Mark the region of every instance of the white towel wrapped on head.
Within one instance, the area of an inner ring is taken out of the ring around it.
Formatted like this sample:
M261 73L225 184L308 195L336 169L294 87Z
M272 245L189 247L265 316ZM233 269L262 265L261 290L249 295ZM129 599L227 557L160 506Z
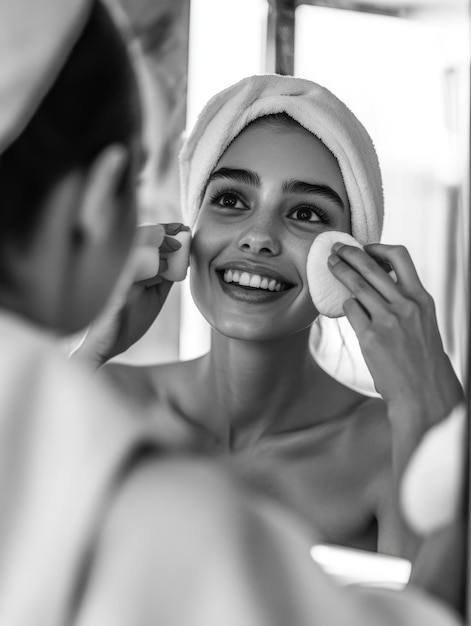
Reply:
M353 235L362 245L380 240L383 221L383 195L381 175L376 152L371 139L364 127L344 103L328 90L313 82L295 77L266 74L245 78L214 96L203 109L180 154L182 208L185 221L193 226L200 208L203 193L210 175L222 155L232 141L251 122L263 116L284 112L321 140L337 159L341 170L350 204Z

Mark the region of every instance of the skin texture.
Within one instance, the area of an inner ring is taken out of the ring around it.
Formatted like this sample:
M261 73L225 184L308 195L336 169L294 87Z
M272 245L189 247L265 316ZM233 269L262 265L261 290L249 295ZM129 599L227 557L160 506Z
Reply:
M269 128L255 124L241 133L221 158L212 176L224 169L232 170L245 169L256 173L262 182L262 186L240 184L228 177L211 179L205 192L193 242L192 293L196 303L208 321L222 333L236 338L262 340L290 334L309 326L317 315L308 292L306 272L306 258L315 235L327 229L350 231L349 205L339 166L334 158L321 142L305 130L279 130L269 137ZM252 263L256 273L263 274L276 271L285 282L293 286L283 296L255 307L250 301L246 307L240 300L235 307L233 298L224 297L215 271L226 265L233 266L240 262ZM283 193L283 185L293 180L321 184L334 190L341 198L343 208L319 194ZM241 198L228 194L211 203L211 196L233 189L240 194ZM311 221L298 219L304 209L309 213ZM235 203L235 209L223 207L224 202ZM314 212L311 205L325 213L322 217ZM282 311L286 324L279 318ZM286 153L291 156L287 164Z
M348 201L339 166L331 154L319 140L303 129L268 128L256 123L243 131L221 158L206 189L192 247L192 291L199 308L213 327L211 353L195 361L137 369L110 364L108 373L120 387L167 418L155 420L158 435L175 446L192 446L214 456L228 456L248 481L257 488L271 494L300 512L326 541L396 553L403 551L400 526L396 510L391 466L390 429L384 404L379 400L365 398L334 381L314 363L308 349L309 328L317 314L310 297L306 277L306 258L314 237L327 229L349 231L350 219ZM238 267L281 280L288 288L279 293L254 293L222 283L220 269ZM323 193L287 193L283 190L293 179L333 190L339 201ZM234 169L255 172L261 185L234 181Z

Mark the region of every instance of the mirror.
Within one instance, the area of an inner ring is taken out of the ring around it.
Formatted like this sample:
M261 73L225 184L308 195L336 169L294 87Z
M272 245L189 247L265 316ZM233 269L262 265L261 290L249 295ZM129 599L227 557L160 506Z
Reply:
M172 119L168 141L156 147L147 172L149 185L143 191L144 217L161 221L160 207L165 206L167 220L178 219L177 155L180 131L191 129L204 103L219 90L248 75L273 71L305 77L324 85L346 102L368 129L375 142L383 172L386 201L386 219L383 242L404 244L409 250L425 287L434 297L444 344L462 381L466 378L467 346L469 196L469 18L467 1L409 0L332 0L304 2L300 0L197 0L162 3L159 15L152 1L122 0L152 65L152 42L164 41L166 56L157 68L154 64L151 83L160 99L164 113ZM141 364L196 357L208 350L209 328L195 309L186 283L181 290L174 290L170 316L159 318L151 331L123 360ZM157 187L167 190L166 198L158 195ZM155 153L166 156L165 168ZM168 174L162 186L162 172Z

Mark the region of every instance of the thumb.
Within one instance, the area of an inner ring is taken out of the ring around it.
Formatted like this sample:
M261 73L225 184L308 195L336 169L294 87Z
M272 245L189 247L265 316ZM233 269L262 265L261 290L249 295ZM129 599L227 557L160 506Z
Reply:
M152 278L158 274L160 263L160 257L159 250L153 246L143 246L138 248L135 252L133 260L133 278L132 282L137 282Z

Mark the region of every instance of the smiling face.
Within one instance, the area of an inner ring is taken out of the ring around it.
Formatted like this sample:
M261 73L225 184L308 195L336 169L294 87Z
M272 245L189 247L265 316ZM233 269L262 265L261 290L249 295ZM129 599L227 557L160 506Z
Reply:
M279 122L273 123L255 122L244 129L225 151L211 175L204 195L195 230L192 248L191 283L193 296L199 309L213 327L226 336L249 340L266 340L293 334L311 325L317 315L309 293L306 274L306 259L313 240L318 234L327 230L351 231L349 203L340 168L335 158L320 140L300 126L289 126Z

